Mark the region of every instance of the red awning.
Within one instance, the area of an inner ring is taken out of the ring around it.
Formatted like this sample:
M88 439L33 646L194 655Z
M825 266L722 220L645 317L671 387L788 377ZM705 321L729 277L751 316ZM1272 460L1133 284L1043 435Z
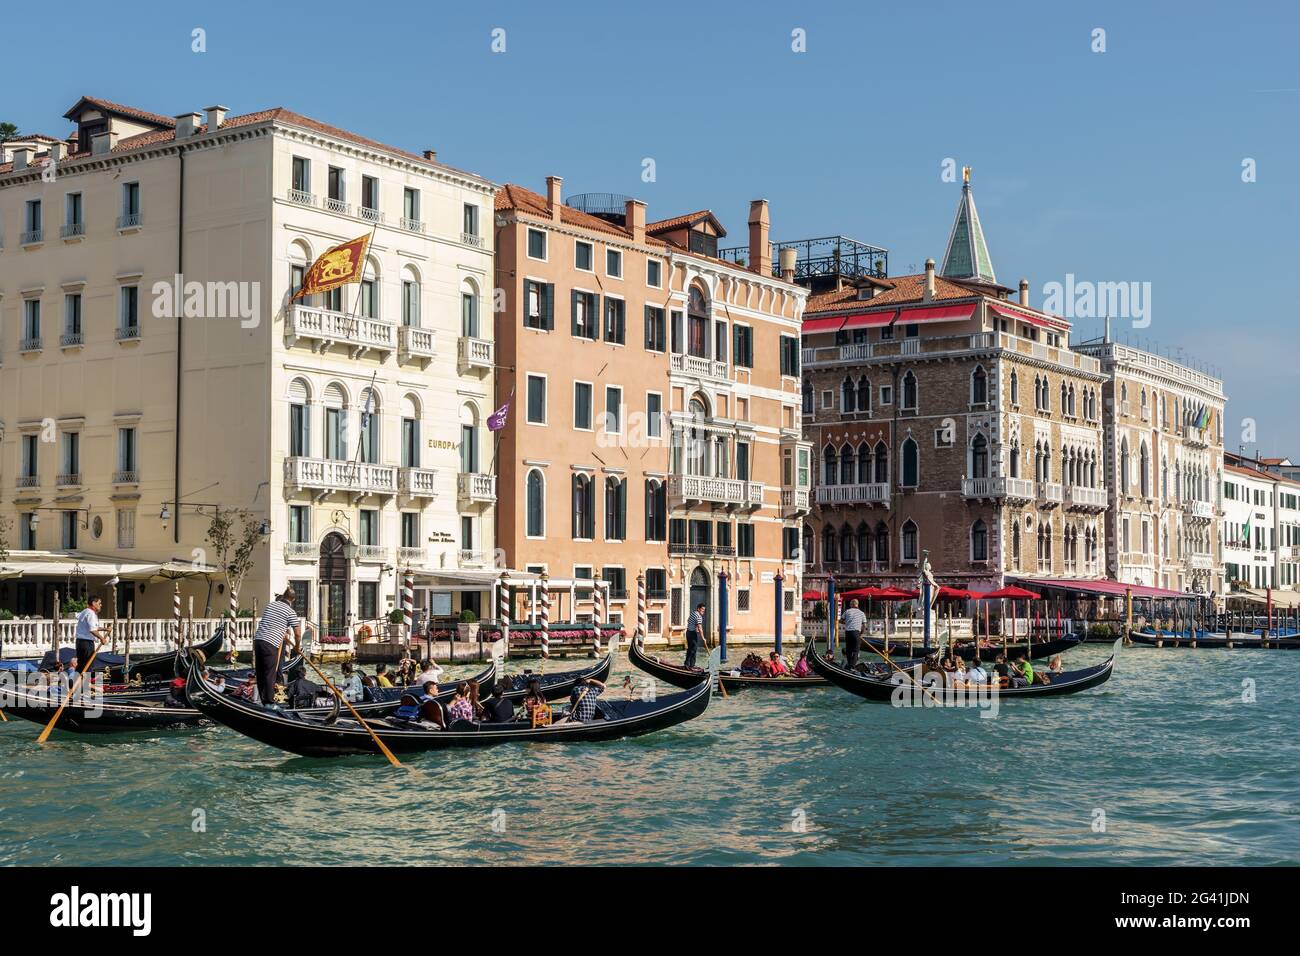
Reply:
M844 323L844 316L835 316L831 317L820 317L808 318L803 321L801 329L802 334L818 333L838 331Z
M1036 600L1040 598L1041 594L1013 585L981 595L981 599Z
M817 601L824 600L826 596L824 593L813 590L809 590L802 593L802 601Z
M1058 588L1092 594L1104 597L1123 597L1127 589L1131 588L1134 598L1176 598L1189 599L1197 596L1193 594L1149 586L1130 584L1109 580L1073 579L1025 579L1025 583L1040 588Z
M844 321L843 330L859 328L878 327L889 325L897 314L897 310L887 310L889 311L863 313L850 316Z
M1057 329L1066 329L1065 323L1052 321L1042 316L1016 310L990 301L989 306L997 315L1015 321L1022 321L1038 327Z
M900 313L898 324L910 324L924 322L951 321L961 321L971 318L976 307L973 302L959 305L940 306L905 310Z

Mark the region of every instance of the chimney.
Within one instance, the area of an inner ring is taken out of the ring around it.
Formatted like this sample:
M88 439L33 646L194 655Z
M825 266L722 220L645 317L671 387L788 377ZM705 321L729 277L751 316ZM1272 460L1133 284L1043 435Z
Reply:
M547 177L547 207L554 222L560 219L562 178L554 175Z
M633 242L640 243L645 242L646 218L646 204L642 201L634 199L628 199L625 203L625 224L631 233Z
M1109 343L1111 339L1111 319L1109 315L1106 315L1104 322L1104 332L1103 343Z
M1019 304L1026 307L1030 306L1029 295L1029 283L1026 278L1022 278L1019 283Z
M206 108L208 132L212 132L220 128L223 124L230 108L222 105L214 105Z
M795 269L797 257L797 251L793 248L781 248L779 255L779 262L781 278L787 282L794 283Z
M751 202L749 217L749 266L752 271L764 276L770 275L772 266L769 237L770 223L767 200L759 199Z
M197 132L202 118L200 113L196 112L176 115L176 130L175 139L180 140L194 136Z
M110 130L108 131L92 135L91 150L92 155L103 155L111 152L117 144L119 134L115 131Z
M925 265L925 276L924 301L929 301L933 300L936 294L935 271L935 262L933 258L927 258Z
M437 150L427 149L423 151L423 157L426 161L433 162L437 162Z
M28 168L31 159L34 151L31 147L25 146L15 148L12 152L13 170L20 170Z
M51 159L58 161L65 160L69 152L69 148L67 142L60 141L51 145L49 152Z

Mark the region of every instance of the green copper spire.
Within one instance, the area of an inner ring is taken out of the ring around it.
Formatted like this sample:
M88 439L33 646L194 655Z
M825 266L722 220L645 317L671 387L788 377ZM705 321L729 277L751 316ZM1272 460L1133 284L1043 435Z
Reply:
M964 167L962 192L943 262L939 274L947 278L976 280L991 283L997 283L973 197L970 184L970 167Z

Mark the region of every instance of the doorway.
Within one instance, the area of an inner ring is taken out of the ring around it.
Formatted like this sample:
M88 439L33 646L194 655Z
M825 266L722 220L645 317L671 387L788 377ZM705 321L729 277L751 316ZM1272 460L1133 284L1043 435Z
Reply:
M324 619L321 623L325 634L329 636L346 636L349 617L349 587L348 562L344 552L345 541L342 535L332 531L323 539L320 550L319 571L319 583L323 591L323 601Z
M693 614L697 606L702 603L705 605L704 618L704 628L702 636L710 633L710 613L711 609L710 594L710 577L707 571L702 567L698 567L692 572L690 587L690 600L687 612L687 620Z

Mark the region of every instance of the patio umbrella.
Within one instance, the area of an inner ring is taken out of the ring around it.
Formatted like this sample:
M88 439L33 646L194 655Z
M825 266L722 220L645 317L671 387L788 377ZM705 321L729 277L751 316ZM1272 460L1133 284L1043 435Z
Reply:
M1009 599L1012 603L1012 623L1013 629L1016 618L1016 600L1038 600L1042 595L1014 585L1009 585L998 590L987 593L981 596L986 599ZM1029 655L1032 656L1032 631L1029 635ZM1004 628L1004 654L1007 648L1007 638Z
M803 601L817 601L824 600L826 596L823 592L812 590L803 591L802 598Z

